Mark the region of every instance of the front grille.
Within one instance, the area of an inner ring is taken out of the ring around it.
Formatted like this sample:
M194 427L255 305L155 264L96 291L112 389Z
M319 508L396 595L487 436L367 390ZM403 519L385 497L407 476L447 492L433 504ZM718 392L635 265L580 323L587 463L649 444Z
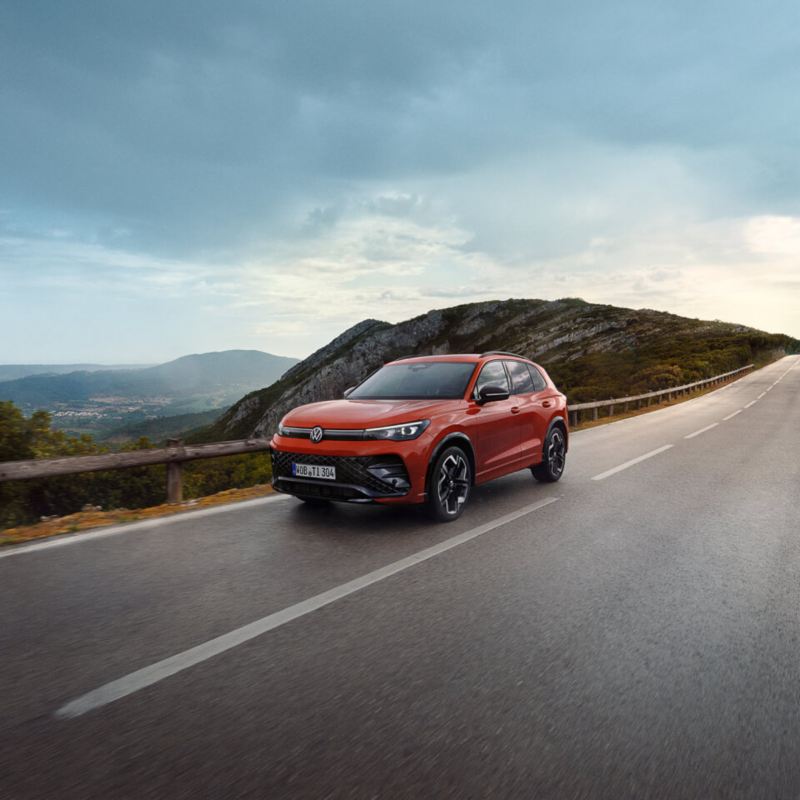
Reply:
M346 486L354 489L354 497L401 496L407 493L410 486L408 475L402 459L397 456L333 456L318 454L302 454L272 449L271 453L272 459L273 480L280 480L281 485L292 484L292 491L298 493L306 493L312 496L324 496L305 491L310 487L326 487L339 491ZM322 479L299 479L292 475L292 462L324 466L332 466L336 468L336 482Z
M362 429L323 429L323 438L329 440L364 440L365 431ZM310 439L312 428L289 427L285 427L280 430L280 435L289 438Z

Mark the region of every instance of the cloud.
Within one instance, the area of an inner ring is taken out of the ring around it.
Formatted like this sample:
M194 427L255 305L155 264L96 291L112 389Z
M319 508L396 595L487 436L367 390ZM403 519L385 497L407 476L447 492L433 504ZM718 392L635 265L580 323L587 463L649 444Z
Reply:
M753 252L767 256L789 256L800 260L800 218L795 217L767 215L756 217L748 221L744 233L748 245Z
M377 4L360 0L255 4L247 2L92 2L69 6L10 0L0 32L0 96L5 118L0 130L2 299L18 308L43 307L41 320L61 320L64 306L75 302L91 316L108 297L116 298L126 329L149 347L221 340L301 354L365 315L396 319L448 301L501 296L577 296L619 303L657 303L666 308L782 325L800 335L797 313L770 314L783 305L797 248L800 174L796 154L798 72L792 4L622 2L549 4L516 0L491 9L481 2ZM98 337L77 331L59 340L66 360L90 356ZM180 302L180 332L153 322L152 309ZM749 292L761 305L735 300Z

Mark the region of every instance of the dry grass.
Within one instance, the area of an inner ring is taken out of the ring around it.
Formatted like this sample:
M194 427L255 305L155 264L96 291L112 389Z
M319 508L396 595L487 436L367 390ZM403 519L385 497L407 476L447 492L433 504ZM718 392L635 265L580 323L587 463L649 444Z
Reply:
M272 493L272 488L268 483L247 488L226 490L213 495L176 504L167 504L141 509L118 509L111 511L84 511L31 525L6 529L0 532L0 545L11 545L68 533L74 533L111 525L172 515L197 509L261 497Z

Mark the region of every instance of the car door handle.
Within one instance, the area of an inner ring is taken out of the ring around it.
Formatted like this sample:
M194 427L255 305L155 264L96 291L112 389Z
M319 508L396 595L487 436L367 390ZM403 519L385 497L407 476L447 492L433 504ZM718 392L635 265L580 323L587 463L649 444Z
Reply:
M516 414L520 412L520 408L517 406L515 406L510 409L512 414Z
M543 400L542 402L542 406L546 408L548 408L552 405L551 401L547 400Z

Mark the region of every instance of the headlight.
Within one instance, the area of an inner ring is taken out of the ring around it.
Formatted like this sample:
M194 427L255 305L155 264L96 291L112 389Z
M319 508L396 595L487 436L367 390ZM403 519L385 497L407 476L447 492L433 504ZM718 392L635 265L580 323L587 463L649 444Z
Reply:
M277 431L278 435L283 436L287 435L286 434L286 427L284 426L284 422L282 419L278 425Z
M431 420L422 420L403 424L379 428L365 429L364 438L370 440L374 439L379 440L403 441L412 440L418 438L429 425Z

